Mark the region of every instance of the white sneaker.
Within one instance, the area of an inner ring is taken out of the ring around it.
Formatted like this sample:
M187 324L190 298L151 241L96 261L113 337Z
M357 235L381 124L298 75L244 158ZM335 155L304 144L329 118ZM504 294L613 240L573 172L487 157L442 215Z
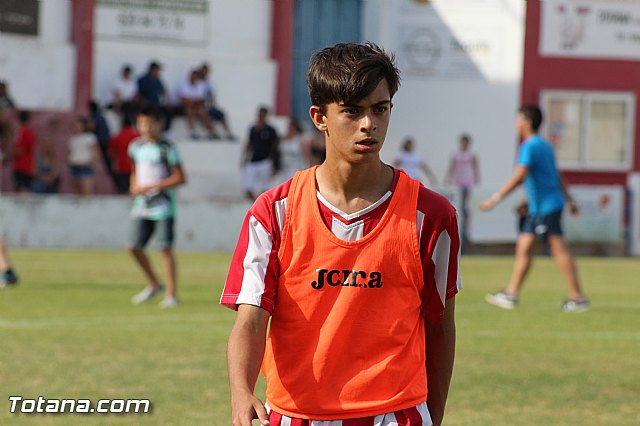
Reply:
M159 307L163 309L176 307L179 303L178 299L175 297L166 297L159 303Z
M585 299L580 301L572 300L570 299L565 301L562 305L562 310L565 312L583 312L588 310L590 306L589 301Z
M150 287L146 287L140 292L134 296L133 296L131 300L133 304L141 304L147 302L152 299L156 295L164 291L164 285L160 285L154 288Z
M514 309L517 305L518 302L516 297L508 294L503 291L492 294L487 294L485 297L486 302L504 309Z

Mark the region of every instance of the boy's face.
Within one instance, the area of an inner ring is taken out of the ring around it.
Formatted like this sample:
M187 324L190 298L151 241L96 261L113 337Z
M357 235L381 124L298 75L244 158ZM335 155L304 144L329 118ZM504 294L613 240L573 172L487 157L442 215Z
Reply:
M514 126L516 131L517 135L522 137L526 134L527 130L531 130L531 124L530 120L526 118L523 114L519 112L517 115Z
M327 159L334 158L341 158L351 162L360 163L379 158L379 154L385 139L389 123L392 105L387 82L383 79L370 94L361 100L353 103L335 102L327 105L325 114L319 113L313 114L314 108L312 106L312 118L319 130L325 132L327 148Z
M138 131L143 137L154 140L159 139L162 131L162 123L149 116L139 115L136 123Z

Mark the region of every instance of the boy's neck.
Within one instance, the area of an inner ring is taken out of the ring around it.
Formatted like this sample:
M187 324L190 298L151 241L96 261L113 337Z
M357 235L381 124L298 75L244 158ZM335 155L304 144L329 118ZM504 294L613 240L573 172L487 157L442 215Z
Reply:
M532 130L526 129L522 131L521 137L523 140L527 140L531 138L532 137L537 135L537 132Z
M155 143L161 140L161 136L157 136L147 135L141 135L144 140L148 142Z
M316 180L319 191L327 201L345 213L352 213L362 210L379 200L391 187L393 180L394 170L378 159L378 161L361 164L335 163L329 161L322 164L316 171Z

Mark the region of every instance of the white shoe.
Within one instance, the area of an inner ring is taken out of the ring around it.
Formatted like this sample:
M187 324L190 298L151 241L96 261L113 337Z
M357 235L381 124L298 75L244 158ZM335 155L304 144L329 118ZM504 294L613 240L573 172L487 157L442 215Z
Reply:
M580 301L572 300L570 299L565 301L562 305L562 310L565 312L583 312L588 310L590 306L589 301L585 299Z
M154 288L150 287L146 287L140 292L134 296L133 296L131 300L133 304L141 304L147 302L152 299L156 295L164 291L164 285L160 285Z
M163 309L176 307L179 303L178 299L175 297L166 297L159 303L159 307Z
M485 297L486 302L504 309L514 309L517 305L518 302L516 297L508 294L503 291L492 294L487 294Z

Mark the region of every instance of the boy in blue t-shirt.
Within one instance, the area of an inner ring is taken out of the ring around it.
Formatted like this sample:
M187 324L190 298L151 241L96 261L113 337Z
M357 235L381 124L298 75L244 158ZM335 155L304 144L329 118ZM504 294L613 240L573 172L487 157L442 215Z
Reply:
M167 272L166 281L167 286L164 300L159 305L164 308L173 307L178 304L176 289L176 263L173 250L174 232L174 219L176 211L176 197L174 188L186 182L177 150L168 142L162 138L162 113L156 107L149 107L140 111L137 118L137 127L141 136L130 143L128 152L132 165L130 181L130 192L134 197L132 212L133 221L133 231L130 251L147 278L148 286L133 297L132 302L138 304L146 302L162 291L163 287L153 269L144 249L154 232L159 232L160 252Z
M578 209L570 195L556 165L555 155L551 144L539 136L537 132L542 122L542 114L538 106L525 106L520 108L515 124L517 133L524 141L520 147L517 166L513 174L503 187L480 205L483 210L490 210L502 199L524 182L528 198L528 214L524 219L516 243L515 264L510 282L503 291L485 296L486 301L501 308L512 309L516 307L520 290L531 265L534 244L537 237L548 243L551 251L567 281L570 298L563 303L562 309L567 312L579 312L589 309L589 303L582 292L574 259L564 239L561 224L562 211L566 202L573 216L578 214Z

